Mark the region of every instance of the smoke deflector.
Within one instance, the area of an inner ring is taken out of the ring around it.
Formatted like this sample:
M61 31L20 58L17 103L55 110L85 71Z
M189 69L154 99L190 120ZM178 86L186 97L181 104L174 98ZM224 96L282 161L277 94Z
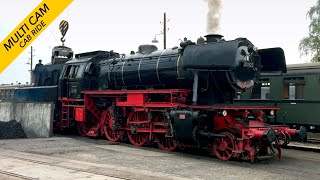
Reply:
M268 49L261 49L257 51L260 57L262 69L261 70L261 74L266 73L286 73L287 71L285 57L284 52L282 48L270 48Z

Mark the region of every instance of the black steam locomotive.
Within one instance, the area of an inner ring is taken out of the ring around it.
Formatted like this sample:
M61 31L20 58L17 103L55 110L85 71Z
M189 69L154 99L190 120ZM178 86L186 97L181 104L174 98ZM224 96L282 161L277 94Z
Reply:
M201 39L196 43L186 39L179 47L162 50L158 50L154 45L141 45L136 53L132 51L129 56L110 51L97 51L79 54L72 58L73 54L71 49L63 46L54 48L52 59L52 64L42 66L35 70L35 87L28 89L32 92L36 87L47 88L54 88L56 93L51 93L46 97L55 102L55 128L60 129L67 129L76 126L81 135L92 136L98 136L104 134L108 140L113 141L128 139L132 144L139 146L154 140L162 150L170 151L182 145L209 146L217 157L222 160L227 160L233 157L242 157L249 156L252 162L260 155L264 153L281 155L281 146L289 143L290 136L295 135L306 136L303 130L298 131L284 126L270 126L264 123L265 118L272 118L277 107L249 107L232 105L235 94L248 90L254 86L261 73L274 73L278 74L287 72L283 49L279 48L257 50L253 44L244 37L229 41L223 40L221 35L207 35L205 43Z
M266 49L255 51L254 46L250 41L244 38L239 38L232 41L224 41L220 35L207 35L207 43L203 44L195 44L189 40L181 43L181 47L177 47L160 51L153 45L141 45L136 53L132 53L129 55L121 55L115 52L99 51L77 54L72 60L73 52L70 48L64 46L54 47L52 58L52 64L40 67L34 71L35 81L33 86L46 86L59 85L59 97L81 98L81 91L88 90L121 89L161 89L180 88L193 89L194 92L200 91L201 93L194 93L193 103L203 104L226 103L232 103L236 92L244 91L251 88L255 83L260 73L286 73L286 67L284 54L281 48Z
M254 46L251 42L244 38L240 38L232 41L224 41L220 35L207 35L207 44L197 44L193 43L189 40L181 43L181 48L174 48L157 51L156 47L148 45L140 46L137 54L106 60L101 63L100 82L100 89L133 89L148 88L167 89L172 88L193 89L194 93L192 103L197 104L232 103L236 91L245 91L253 86L261 72L269 72L275 73L286 72L285 60L283 51L279 48L255 51ZM201 91L200 96L198 101L198 90Z

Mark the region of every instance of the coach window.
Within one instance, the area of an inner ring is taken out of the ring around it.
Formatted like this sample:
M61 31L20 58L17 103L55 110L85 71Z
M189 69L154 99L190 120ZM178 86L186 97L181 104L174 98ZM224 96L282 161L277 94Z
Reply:
M284 79L283 94L283 98L286 99L292 100L299 99L304 99L304 84L305 86L304 78L296 77L294 78L286 78Z
M252 89L251 99L269 99L270 93L270 84L269 79L263 79L261 80L260 80L259 84Z
M10 99L13 99L14 97L14 90L11 90Z
M9 99L10 91L11 90L6 90L5 93L5 98L6 100Z
M5 90L1 90L1 99L5 99Z
M270 93L270 83L269 82L265 82L261 84L261 97L259 98L264 99L269 99Z
M6 96L7 91L5 90L3 90L3 95L2 97L5 101L7 94Z

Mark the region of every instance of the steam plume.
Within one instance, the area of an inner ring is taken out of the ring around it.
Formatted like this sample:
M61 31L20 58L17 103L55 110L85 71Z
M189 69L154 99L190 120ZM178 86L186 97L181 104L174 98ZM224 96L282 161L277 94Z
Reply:
M223 0L203 0L207 3L208 7L207 22L207 33L211 34L212 33L218 33L218 32L220 29L220 20L223 3Z

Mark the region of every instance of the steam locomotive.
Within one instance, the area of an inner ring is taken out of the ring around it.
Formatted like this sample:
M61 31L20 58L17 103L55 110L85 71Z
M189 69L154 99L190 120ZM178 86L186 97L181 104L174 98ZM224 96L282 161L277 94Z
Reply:
M141 146L147 143L156 142L158 147L166 151L172 151L179 147L187 146L208 147L215 156L222 160L228 160L232 158L248 158L253 162L260 157L273 156L281 157L281 147L288 144L291 136L299 136L302 140L306 135L305 129L290 129L286 126L273 126L265 123L274 116L277 107L251 106L245 106L233 105L233 100L236 94L246 91L255 85L260 75L264 73L280 74L286 72L285 54L281 48L275 48L258 50L246 37L228 41L223 39L221 35L206 35L206 41L199 39L197 43L187 40L181 42L180 47L161 50L152 45L140 45L137 52L131 52L129 56L111 51L97 51L73 55L73 51L69 48L62 46L53 49L52 64L42 66L35 70L35 88L54 88L56 92L48 94L55 103L55 114L54 125L56 130L69 129L76 126L80 135L95 137L103 135L111 142L129 140L134 146Z

